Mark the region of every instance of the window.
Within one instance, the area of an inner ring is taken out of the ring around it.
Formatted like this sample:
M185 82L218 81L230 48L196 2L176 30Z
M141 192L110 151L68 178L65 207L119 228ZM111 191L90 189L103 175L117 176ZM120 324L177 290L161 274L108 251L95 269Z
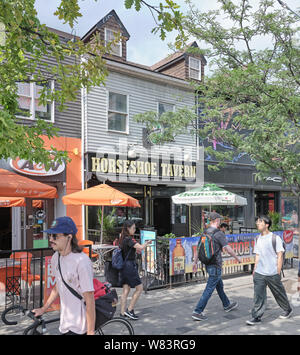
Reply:
M199 59L194 59L196 58L189 57L189 77L193 79L200 80L201 80L201 63Z
M42 89L46 86L49 91L54 89L54 81L44 83L18 83L18 90L19 100L18 98L20 112L19 110L18 116L29 119L38 119L38 118L53 122L54 122L54 103L49 100L47 101L46 105L39 104L40 93Z
M106 46L109 42L113 42L117 35L117 32L114 31L106 28L105 31L105 42ZM120 39L119 43L113 44L111 47L111 54L113 54L117 56L122 56L122 44Z
M158 105L158 112L160 117L163 113L168 112L173 112L174 110L174 105L166 103L159 102Z
M128 104L127 95L120 94L109 92L109 96L108 119L108 130L126 133L129 133L128 124Z

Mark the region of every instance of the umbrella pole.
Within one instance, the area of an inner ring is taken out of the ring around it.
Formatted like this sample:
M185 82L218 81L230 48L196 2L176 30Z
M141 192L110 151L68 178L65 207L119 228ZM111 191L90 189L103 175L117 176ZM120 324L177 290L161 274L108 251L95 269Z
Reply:
M103 238L103 224L104 210L104 206L102 206L101 221L101 231L100 240L100 244L102 244Z

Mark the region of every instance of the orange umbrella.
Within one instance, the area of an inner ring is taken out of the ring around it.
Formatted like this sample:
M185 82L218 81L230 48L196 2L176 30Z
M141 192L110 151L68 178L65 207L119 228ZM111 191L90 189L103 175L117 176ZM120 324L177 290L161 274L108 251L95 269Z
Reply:
M18 197L31 198L58 198L56 188L48 185L28 178L14 173L10 171L4 169L0 169L0 196Z
M103 206L120 206L137 207L141 207L138 201L134 198L106 184L102 184L83 190L61 197L65 205L74 205Z
M141 207L138 201L134 198L106 184L102 184L83 190L67 195L62 197L62 200L65 205L77 205L98 206L102 206L101 227L101 233L100 242L102 245L103 233L103 212L104 206L118 206L137 207Z
M26 206L25 198L19 197L2 197L4 196L0 197L0 207L21 207ZM42 208L42 200L32 200L32 206L35 208Z

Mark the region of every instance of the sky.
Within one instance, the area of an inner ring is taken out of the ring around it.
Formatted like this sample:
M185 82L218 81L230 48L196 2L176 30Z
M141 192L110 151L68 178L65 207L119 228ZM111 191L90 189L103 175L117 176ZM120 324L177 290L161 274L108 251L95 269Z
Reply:
M94 25L112 10L114 9L130 35L130 39L127 43L127 60L137 63L150 66L168 56L173 51L168 47L168 43L172 42L177 34L173 33L169 34L164 42L159 38L159 34L153 35L151 31L155 24L151 14L147 8L142 9L137 13L134 8L127 10L124 5L124 0L79 0L79 4L81 8L82 17L80 17L74 27L73 33L81 37L87 33ZM36 0L36 7L40 21L48 26L70 33L72 30L55 16L53 14L57 8L60 2L59 0ZM193 0L198 8L206 11L212 9L218 8L217 0ZM300 7L300 0L283 0L289 7L295 11ZM175 0L183 9L187 8L184 0ZM154 2L158 3L162 0L149 0L152 5ZM254 5L259 0L252 0Z

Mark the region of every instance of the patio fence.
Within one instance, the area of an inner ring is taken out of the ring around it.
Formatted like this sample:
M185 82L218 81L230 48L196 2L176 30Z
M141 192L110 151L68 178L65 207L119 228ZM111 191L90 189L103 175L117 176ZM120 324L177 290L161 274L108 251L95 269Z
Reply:
M45 257L53 255L53 250L50 248L12 250L0 251L0 290L5 286L6 292L0 293L0 306L8 307L14 304L20 304L26 308L31 309L41 307L44 303L45 281ZM137 254L138 269L142 280L145 292L158 288L173 287L194 282L205 282L207 278L205 270L195 273L191 272L178 275L170 275L169 239L158 237L155 242L156 252L156 256L155 261L149 245L143 254ZM223 274L225 278L250 273L253 269L253 264L251 265L240 265L227 267L223 267ZM284 269L293 267L293 259L285 259ZM22 260L18 257L20 252L26 253ZM111 262L111 255L107 254L107 262ZM106 276L102 276L99 280L104 281ZM91 256L91 246L88 246ZM14 259L10 256L15 253Z

